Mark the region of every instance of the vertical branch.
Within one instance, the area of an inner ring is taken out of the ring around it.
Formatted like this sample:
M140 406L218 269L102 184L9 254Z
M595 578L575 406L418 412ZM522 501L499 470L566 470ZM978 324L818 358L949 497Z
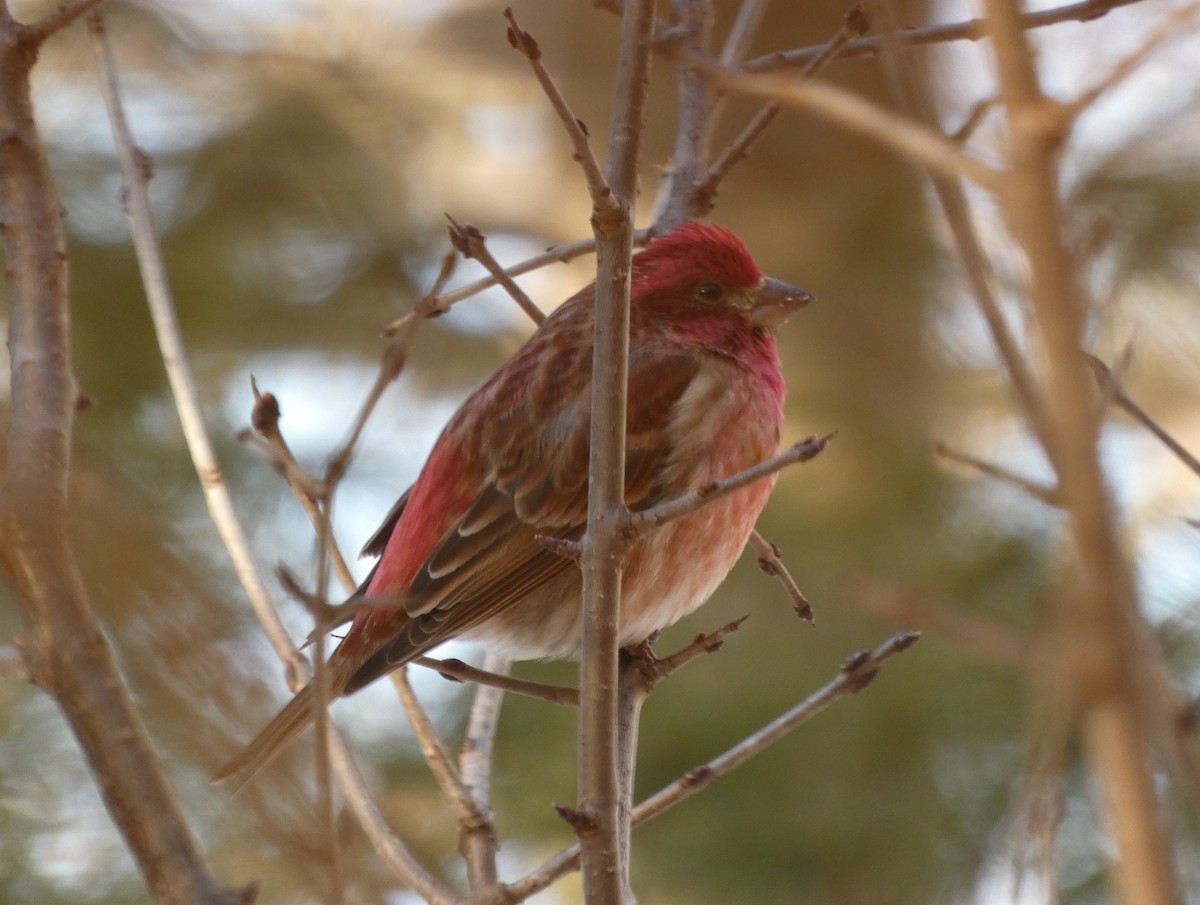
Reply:
M137 259L163 361L187 444L213 521L224 542L243 587L280 660L287 665L289 683L295 691L305 682L308 670L307 662L297 653L277 613L252 556L205 427L198 394L181 335L163 259L158 244L148 195L151 161L136 147L120 100L116 71L101 18L96 13L88 20L102 76L101 85L120 160L127 208Z
M20 645L31 676L57 702L86 756L108 811L125 840L155 899L162 903L233 903L246 901L252 892L223 890L213 876L153 752L149 737L123 682L87 594L69 538L68 483L77 388L71 368L71 335L65 229L57 196L36 126L30 93L30 74L42 40L53 32L20 25L0 5L0 191L0 234L6 261L13 399L8 429L8 470L0 501L0 556L26 631Z
M1018 9L1006 0L988 0L986 5L1010 135L1011 174L1002 187L1001 202L1006 218L1028 261L1031 274L1031 296L1050 423L1047 450L1058 473L1076 572L1061 598L1056 618L1061 638L1067 639L1066 676L1080 701L1086 746L1104 812L1119 851L1112 868L1118 900L1128 904L1165 905L1180 902L1155 792L1147 730L1154 707L1149 699L1145 664L1138 659L1149 649L1138 614L1129 567L1117 536L1113 507L1098 459L1098 426L1087 367L1080 351L1087 305L1075 266L1061 235L1063 216L1056 164L1071 121L1061 106L1042 93Z
M656 227L668 229L682 224L695 214L690 208L696 187L707 171L713 124L714 100L707 73L700 68L681 61L678 74L679 115L669 196L662 214L657 218ZM706 58L709 54L712 31L715 15L711 0L674 0L675 17L683 32L680 46L693 55Z
M637 163L641 140L655 4L652 0L631 0L625 5L605 179L609 191L596 194L592 219L598 246L592 396L592 425L588 517L581 564L583 579L583 643L579 745L579 822L585 899L591 905L633 901L628 882L628 852L619 849L616 737L617 703L617 654L623 544L620 529L624 512L624 471L630 270Z

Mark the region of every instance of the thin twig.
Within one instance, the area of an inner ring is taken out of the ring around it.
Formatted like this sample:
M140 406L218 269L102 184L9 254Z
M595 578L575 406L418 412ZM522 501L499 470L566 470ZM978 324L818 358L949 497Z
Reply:
M476 692L459 756L459 770L461 778L474 810L460 821L460 848L466 861L473 893L481 900L497 900L501 893L497 865L499 842L492 816L491 793L491 774L494 746L504 692L494 687L480 686ZM504 656L489 651L485 656L484 668L494 675L507 674L512 662Z
M763 572L779 579L786 591L798 616L807 623L814 624L815 620L813 608L788 571L781 558L781 552L777 546L766 539L755 529L751 532L749 543L758 557L758 565Z
M484 234L472 224L459 224L451 215L445 214L449 224L450 241L455 250L465 258L477 260L507 292L517 304L536 325L543 322L546 316L503 268L498 263L486 247Z
M1062 492L1056 487L1050 487L1023 477L995 464L955 450L942 443L934 443L933 454L943 460L960 464L1018 489L1045 504L1055 508L1062 508Z
M405 709L424 758L435 777L447 801L455 807L460 817L470 814L473 810L473 803L449 755L427 713L416 696L408 679L406 667L402 667L391 672L390 677Z
M734 492L772 475L793 464L810 461L823 451L835 434L830 434L820 438L810 437L797 443L783 453L721 481L711 483L690 494L638 512L629 512L624 519L622 529L627 540L631 540L643 534L647 531L696 512L714 500Z
M845 89L814 80L798 81L795 76L761 73L721 66L711 60L700 59L680 54L688 63L706 70L716 85L725 89L767 98L784 105L805 109L841 126L864 135L921 165L927 166L944 175L966 178L989 190L999 189L1001 173L938 133L890 112Z
M211 516L258 619L281 662L286 663L288 684L294 691L302 687L310 675L308 662L296 651L259 572L220 469L204 420L194 377L187 358L148 199L149 162L144 152L136 147L121 103L111 51L97 18L93 18L92 32L102 71L101 87L116 141L125 187L126 207L141 275L168 379L194 466Z
M1128 394L1123 385L1109 367L1100 359L1089 354L1085 356L1094 371L1098 382L1105 393L1110 394L1113 402L1133 417L1155 436L1184 464L1200 477L1200 461L1170 434L1133 399Z
M714 205L718 187L737 164L748 157L751 148L777 117L782 108L778 102L770 101L762 108L722 152L693 191L693 212L698 216L708 212ZM811 78L828 64L856 34L861 34L865 25L864 18L853 10L844 16L838 32L823 48L824 52L815 56L806 63L799 78ZM724 52L718 59L720 66L731 67L736 62Z
M415 664L432 670L450 681L470 682L563 706L576 708L580 705L577 689L524 680L476 668L458 659L443 659L420 657L412 662Z
M816 692L763 728L704 765L693 769L638 804L632 814L633 825L640 826L727 775L742 764L839 700L862 690L875 676L887 660L912 646L921 637L915 632L901 632L870 652L863 651L847 659L836 677ZM558 879L578 868L580 861L580 847L574 845L553 856L537 869L506 888L508 902L520 902L547 888Z
M330 498L329 486L309 474L296 460L279 427L281 412L277 398L271 392L260 392L256 379L251 375L251 386L255 401L251 416L252 429L263 439L259 440L245 431L238 435L238 439L249 444L264 455L273 467L286 481L308 517L315 533L320 534L322 521L321 502ZM330 535L327 539L328 553L340 583L347 594L353 593L357 584L335 538Z
M509 23L508 38L510 45L527 59L538 81L565 129L574 149L574 158L582 169L594 204L599 199L607 199L605 203L611 206L614 202L610 188L591 149L586 128L583 122L572 113L569 106L541 61L541 51L536 40L520 27L511 8L505 8L504 15Z
M380 860L403 882L431 905L462 905L460 898L425 868L412 854L403 841L393 833L380 813L364 780L353 761L343 738L336 730L330 732L329 746L332 765L348 807L354 814Z
M1020 17L1021 28L1029 30L1069 22L1087 22L1100 18L1114 9L1142 2L1144 0L1086 0L1080 2L1046 10L1024 13ZM966 41L978 42L988 37L986 18L977 18L960 22L941 25L908 28L900 31L900 40L913 45L924 45ZM751 70L761 70L802 65L827 51L828 44L789 51L771 53L747 62L744 67ZM881 39L867 36L850 42L838 54L839 60L878 53Z
M674 654L664 658L655 658L639 663L639 667L649 680L645 693L652 691L654 686L697 658L719 651L730 636L739 630L749 616L744 616L708 633L702 632L695 635L691 643Z

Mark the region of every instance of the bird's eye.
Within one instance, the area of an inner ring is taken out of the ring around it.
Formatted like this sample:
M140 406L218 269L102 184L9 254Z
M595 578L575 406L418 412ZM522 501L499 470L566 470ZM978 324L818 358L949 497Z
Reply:
M724 293L723 287L717 283L713 282L705 282L700 285L697 290L697 295L702 299L709 302L715 302L720 300Z

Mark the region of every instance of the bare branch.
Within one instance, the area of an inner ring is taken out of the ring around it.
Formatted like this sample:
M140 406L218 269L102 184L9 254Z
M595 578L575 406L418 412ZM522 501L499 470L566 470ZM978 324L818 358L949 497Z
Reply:
M912 646L921 637L915 632L902 632L892 637L871 652L863 651L847 659L836 677L816 692L769 724L705 765L693 769L678 780L661 789L637 805L632 814L633 825L640 826L725 776L795 728L818 714L840 699L857 693L869 684L887 660ZM581 854L579 845L574 845L553 856L537 869L506 888L508 902L520 902L547 888L558 879L578 868Z
M498 728L503 692L495 687L480 686L475 695L459 757L459 769L463 784L473 806L473 812L460 822L460 848L466 861L472 889L479 898L498 900L501 894L497 865L499 843L493 821L490 793L494 743ZM512 663L503 656L490 652L485 656L484 665L488 672L498 675L506 674Z
M280 660L286 665L288 685L296 691L309 679L309 665L294 647L259 572L220 469L204 420L198 393L182 338L148 199L149 162L144 152L135 146L122 106L111 51L98 18L92 17L92 34L102 73L101 88L112 126L121 164L132 237L152 319L181 424L208 509L258 619Z
M1029 30L1069 22L1087 22L1101 18L1113 9L1144 2L1144 0L1086 0L1077 3L1020 15L1021 28ZM899 38L907 44L924 45L965 41L978 42L988 37L986 18L978 18L951 24L908 28L899 31ZM815 57L827 53L829 44L790 51L772 53L747 62L744 67L751 70L762 70L803 65ZM868 37L849 42L838 54L838 60L878 53L880 46L880 38Z
M565 128L574 149L574 159L582 168L594 206L612 209L614 202L611 190L590 147L586 126L574 114L541 61L541 51L535 39L527 32L521 29L511 9L506 7L503 14L509 23L508 37L510 44L528 60L536 78Z
M622 526L626 540L630 541L650 530L698 511L713 500L726 496L775 473L790 465L809 461L821 453L836 434L832 433L821 438L811 437L797 443L783 453L726 479L702 487L695 492L679 498L659 504L649 509L627 513Z
M1049 506L1056 508L1062 508L1062 495L1058 487L1049 487L1025 478L997 465L955 450L941 443L936 443L933 447L933 454L941 459L962 465L1014 487Z
M1107 76L1077 99L1067 106L1066 111L1069 116L1078 117L1090 107L1105 93L1118 86L1137 70L1154 53L1165 43L1186 34L1189 28L1194 26L1197 15L1200 11L1200 4L1192 3L1181 7L1162 19L1137 49L1120 60Z
M1182 462L1200 477L1200 461L1172 436L1135 401L1128 394L1123 385L1109 367L1096 356L1086 355L1086 359L1093 369L1097 380L1104 392L1110 396L1115 404L1133 417L1165 445Z
M771 101L766 104L723 151L694 189L692 205L695 215L702 215L714 206L718 187L737 164L748 157L750 149L777 117L782 108L777 102ZM800 78L810 78L836 57L856 34L862 34L865 28L865 20L859 8L855 7L844 16L838 32L824 48L824 52L813 57L807 63L800 74ZM720 66L731 67L736 61L728 55L729 44L719 59Z
M472 224L461 225L447 213L446 217L450 224L449 233L451 242L456 251L465 258L479 261L536 325L545 320L546 316L511 277L496 261L486 247L484 234Z
M390 677L400 697L425 760L433 773L447 801L455 807L461 818L469 815L474 811L473 803L448 753L425 710L416 696L408 680L406 666L390 672Z
M798 616L804 621L810 624L814 623L814 613L811 604L799 588L783 563L780 550L776 545L768 541L756 529L751 532L749 542L758 557L758 565L765 574L778 578L785 588Z
M690 64L706 70L716 85L725 89L767 98L782 105L806 109L828 120L865 136L913 161L947 176L966 178L987 189L995 191L1000 187L999 172L936 132L885 110L849 91L817 81L798 81L795 76L760 73L720 66L712 61L684 56Z
M819 690L763 728L716 758L699 767L691 769L679 779L645 799L634 810L634 825L640 825L728 775L735 769L840 699L858 693L871 683L887 660L913 646L920 637L918 632L907 631L893 636L872 651L859 651L845 660L837 676Z
M430 873L412 854L404 843L392 832L379 812L362 776L356 766L342 737L335 731L331 731L329 738L331 761L347 805L354 814L380 860L403 882L432 905L463 905L458 896Z
M414 664L433 670L446 679L452 681L471 682L562 706L579 707L579 697L576 689L534 682L475 668L458 659L439 659L427 657L415 659Z

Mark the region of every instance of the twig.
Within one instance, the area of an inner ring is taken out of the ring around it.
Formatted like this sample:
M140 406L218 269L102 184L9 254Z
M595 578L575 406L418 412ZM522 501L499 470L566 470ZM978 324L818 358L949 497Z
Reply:
M867 685L887 660L912 646L921 637L915 632L902 632L890 638L874 650L860 652L847 660L835 678L803 701L760 730L704 765L693 769L641 802L632 810L633 826L640 826L725 776L800 725L818 714L840 699L855 694ZM520 902L547 888L558 879L576 869L580 862L580 847L574 845L555 855L534 871L507 887L508 902Z
M546 316L503 268L496 261L486 247L484 234L472 224L459 224L451 215L445 214L449 224L450 241L455 250L465 258L477 260L508 293L511 297L536 325L545 320Z
M938 458L965 466L1016 488L1051 507L1062 508L1062 494L1058 488L1044 485L1018 475L1000 466L955 450L940 442L933 445L933 452Z
M435 777L447 801L454 805L460 816L465 817L474 810L472 801L448 753L425 710L416 696L408 680L406 667L391 671L390 676L404 707L425 760Z
M541 61L541 52L536 40L519 26L511 8L505 8L504 15L509 23L508 38L510 45L527 59L538 81L565 129L574 149L574 158L582 169L594 204L600 199L607 199L603 202L610 207L614 204L609 186L590 147L586 127L574 114Z
M648 694L657 684L697 658L714 653L721 649L727 639L741 628L748 616L744 616L725 625L710 633L697 633L689 644L674 654L664 658L643 658L637 665L648 680L644 693Z
M1149 722L1161 709L1153 676L1163 670L1137 609L1136 589L1114 519L1113 505L1098 454L1098 424L1091 404L1093 391L1079 356L1089 304L1063 234L1064 215L1058 169L1066 133L1042 87L1018 10L1006 0L985 0L1009 134L1011 171L1000 199L1006 219L1029 264L1032 308L1044 365L1044 380L1051 433L1044 439L1063 494L1073 560L1070 592L1060 595L1053 614L1060 637L1069 639L1067 680L1082 703L1081 722L1095 788L1115 844L1110 869L1117 901L1142 905L1172 905L1179 901L1170 847L1164 835L1148 737Z
M695 67L680 65L676 74L679 111L668 198L655 222L656 228L667 229L679 226L700 212L692 202L696 186L708 165L712 134L716 119L716 100L705 74ZM677 46L694 56L705 57L709 52L715 13L711 0L674 0L673 7L677 36L673 39Z
M1105 78L1067 106L1068 115L1078 117L1097 101L1102 95L1119 85L1137 70L1161 45L1186 33L1200 11L1200 5L1194 2L1179 8L1161 20L1137 49L1120 60Z
M1123 385L1109 367L1102 360L1088 353L1085 358L1092 367L1098 382L1105 393L1110 394L1113 402L1133 417L1155 436L1182 462L1200 477L1200 461L1172 436L1133 399L1128 394Z
M1081 2L1045 10L1020 14L1021 27L1028 30L1069 22L1086 22L1101 18L1113 9L1138 3L1144 0L1085 0ZM903 29L899 32L901 40L908 44L920 45L983 40L988 37L987 22L982 17L956 23ZM751 70L764 70L779 67L800 65L827 51L828 44L789 51L772 53L747 62L744 67ZM881 39L874 37L866 37L849 42L838 54L839 60L878 53Z
M412 662L417 665L433 670L447 680L473 683L567 707L579 707L579 697L576 689L550 685L516 678L473 667L458 659L439 659L421 656Z
M255 379L251 375L251 386L255 401L251 416L252 429L263 439L258 441L246 431L237 435L240 441L249 443L266 457L272 466L286 481L307 515L315 533L320 534L322 519L320 502L329 498L329 487L311 475L297 462L279 427L281 413L278 401L273 393L261 393ZM327 539L327 551L344 591L349 594L355 590L357 584L335 539L330 535Z
M493 821L490 791L494 745L504 693L496 687L480 686L476 692L459 756L459 769L462 781L474 809L460 821L460 848L467 863L472 891L481 899L499 899L500 889L497 862L499 843ZM511 666L511 660L489 651L485 656L484 668L494 675L505 675Z
M810 624L815 622L813 608L792 577L783 562L779 548L774 544L768 541L755 529L751 533L749 542L758 557L758 565L765 574L778 578L785 588L798 616L804 621Z
M355 765L343 739L337 731L331 731L329 738L331 762L348 807L353 812L380 860L403 882L432 905L462 905L460 898L430 873L412 854L404 843L392 832L379 812L362 776Z
M694 492L637 512L629 512L623 521L622 529L626 540L632 540L649 530L696 512L715 499L728 495L775 473L790 465L809 461L821 453L835 435L831 433L822 438L810 437L797 443L783 453L721 481L706 485Z
M966 178L994 192L1000 185L1000 173L938 133L892 113L847 90L817 81L798 81L795 77L723 67L712 61L681 55L690 63L706 70L716 85L725 89L768 98L783 105L806 109L828 120L865 136L915 162L933 169L943 175Z
M291 641L260 574L225 483L205 425L194 378L186 354L157 237L148 197L149 163L145 153L135 146L121 103L112 56L99 19L93 15L90 26L102 73L101 86L118 150L124 182L127 211L139 267L166 372L189 449L209 511L257 617L280 660L286 665L288 685L295 691L304 685L310 674L307 661L299 655Z
M722 778L797 727L823 711L841 698L856 694L869 685L887 660L913 646L920 638L919 632L907 631L893 636L872 651L860 651L849 656L843 663L837 676L816 692L769 724L702 766L690 770L679 779L645 799L634 810L634 825L640 825Z
M771 100L757 113L741 132L721 153L705 175L704 179L695 186L693 193L693 212L699 216L709 211L714 205L718 187L737 164L748 157L751 148L776 118L782 109L779 103ZM823 48L823 52L811 58L800 73L800 78L810 78L836 57L854 35L863 33L865 21L861 14L855 15L856 8L844 16L838 32ZM724 51L717 61L721 66L730 67L736 62Z

